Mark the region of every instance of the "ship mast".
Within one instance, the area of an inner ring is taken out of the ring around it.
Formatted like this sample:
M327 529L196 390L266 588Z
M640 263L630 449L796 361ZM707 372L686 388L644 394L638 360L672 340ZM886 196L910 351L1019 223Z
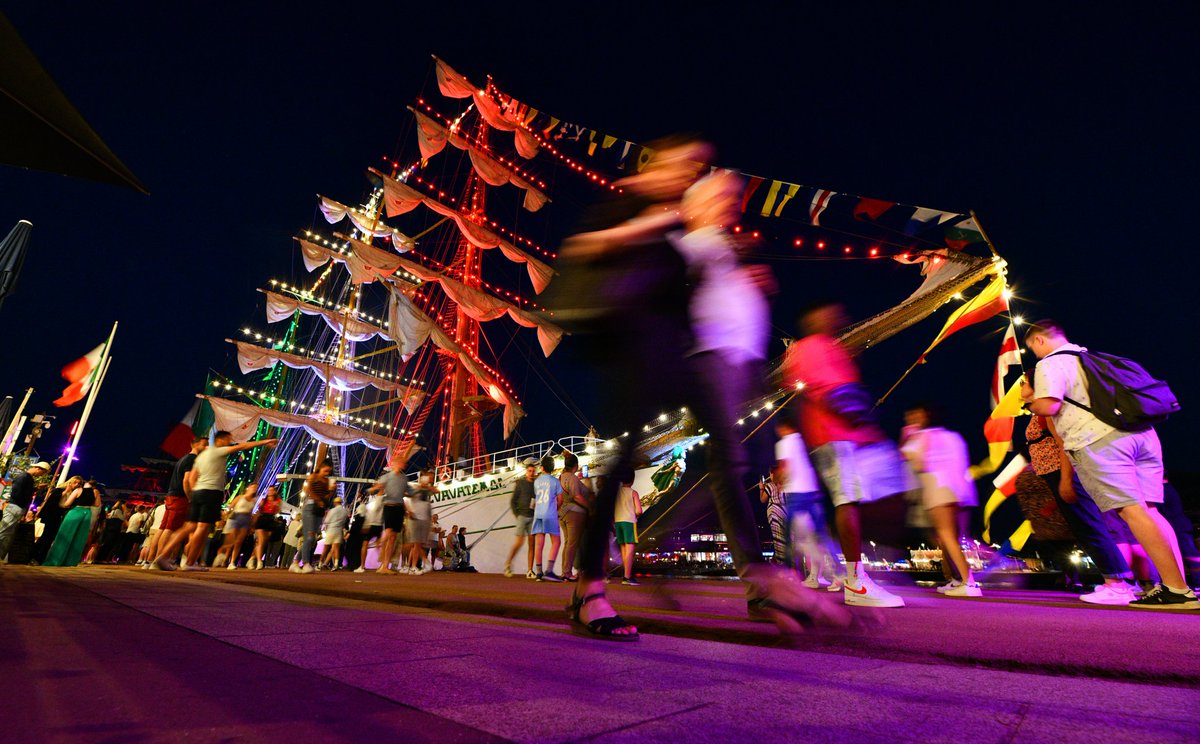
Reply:
M481 418L481 414L473 402L479 401L474 378L457 357L451 357L453 365L446 439L443 448L443 461L456 462L467 456L468 435ZM463 257L461 282L469 287L477 290L481 288L481 250L463 236L460 240L460 253ZM473 356L479 357L479 323L456 307L455 340ZM468 182L468 202L471 216L485 216L487 184L473 171ZM488 125L480 118L476 142L486 148L488 139Z

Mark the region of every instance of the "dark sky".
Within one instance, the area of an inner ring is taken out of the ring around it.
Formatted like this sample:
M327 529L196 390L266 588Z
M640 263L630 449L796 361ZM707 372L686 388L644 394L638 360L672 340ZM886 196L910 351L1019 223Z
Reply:
M46 2L6 8L9 18L84 116L153 195L0 166L0 230L26 218L36 226L18 292L2 306L9 344L0 371L0 395L37 388L30 410L42 411L61 390L58 369L103 339L113 319L121 321L112 370L81 448L82 470L112 477L120 464L154 452L163 435L190 405L209 368L233 375L237 368L225 338L247 323L263 327L260 287L269 279L301 276L290 236L314 224L316 192L354 203L367 189L361 172L385 154L416 153L407 105L422 94L453 111L436 93L429 54L436 53L475 81L490 73L502 90L561 117L639 142L678 129L703 131L719 144L722 164L769 177L935 208L976 211L1009 264L1022 315L1059 317L1082 344L1136 358L1172 384L1186 410L1162 428L1168 467L1193 470L1200 445L1191 408L1198 401L1193 224L1197 196L1196 13L1191 6L1048 9L1036 4L983 16L931 5L734 9L735 5L597 4L431 5L397 3L260 7L124 3L119 8ZM999 340L996 321L948 340L901 388L885 415L896 426L905 401L938 398L981 456L987 387ZM815 294L844 296L856 317L878 311L916 288L915 272L890 262L816 263L780 260L773 264L784 286L775 325L790 331L793 309ZM516 357L503 361L531 411L520 433L527 442L579 432L579 425ZM941 326L932 318L863 357L868 383L881 392L906 368ZM546 366L584 413L592 398L568 365L569 353ZM536 238L562 235L575 215L555 202ZM81 405L60 414L50 453ZM571 179L550 163L534 161L548 179Z

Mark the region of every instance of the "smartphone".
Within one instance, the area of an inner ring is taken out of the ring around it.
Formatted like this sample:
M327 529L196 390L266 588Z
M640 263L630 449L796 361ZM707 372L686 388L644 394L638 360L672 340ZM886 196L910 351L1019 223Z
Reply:
M582 477L585 478L589 477L589 466L590 465L586 464L582 466Z

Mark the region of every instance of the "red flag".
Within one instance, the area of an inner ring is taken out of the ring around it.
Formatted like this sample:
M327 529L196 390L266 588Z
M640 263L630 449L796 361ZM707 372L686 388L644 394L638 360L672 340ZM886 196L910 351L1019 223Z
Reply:
M57 407L65 407L73 404L86 397L95 379L100 362L104 354L105 344L101 344L82 357L66 365L61 371L61 375L69 384L64 391L61 397L52 403Z
M887 201L862 197L855 208L854 213L855 218L860 220L865 219L873 221L877 220L889 209L896 203Z

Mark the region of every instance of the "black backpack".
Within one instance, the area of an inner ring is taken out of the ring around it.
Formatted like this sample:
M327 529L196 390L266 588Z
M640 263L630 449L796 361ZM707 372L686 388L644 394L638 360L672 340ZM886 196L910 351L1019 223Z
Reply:
M1170 414L1180 410L1180 404L1166 382L1154 378L1137 362L1114 355L1090 351L1060 350L1052 354L1068 354L1078 357L1085 375L1091 405L1087 406L1066 397L1066 402L1084 409L1101 421L1123 431L1142 431L1166 420Z

